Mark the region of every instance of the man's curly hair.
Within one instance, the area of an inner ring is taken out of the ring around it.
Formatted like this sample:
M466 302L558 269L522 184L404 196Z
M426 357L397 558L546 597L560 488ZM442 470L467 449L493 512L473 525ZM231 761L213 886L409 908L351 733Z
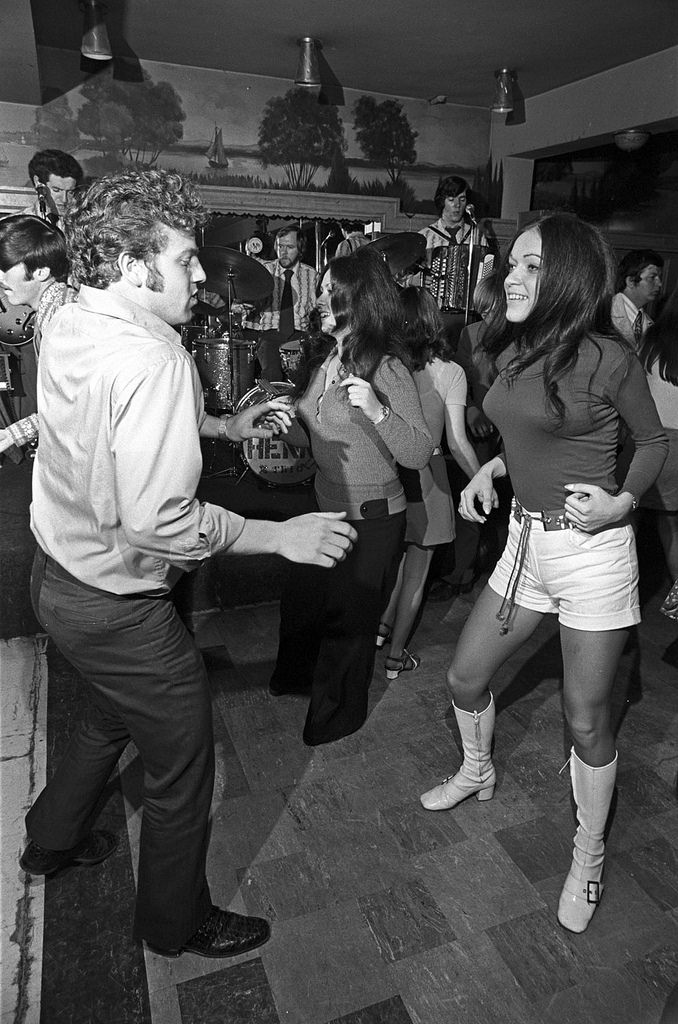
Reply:
M121 277L117 263L118 257L125 252L153 267L155 257L163 250L167 238L164 227L192 233L205 222L208 216L196 187L179 173L160 170L129 170L118 174L104 176L74 198L65 218L65 232L70 253L72 273L80 284L103 289Z

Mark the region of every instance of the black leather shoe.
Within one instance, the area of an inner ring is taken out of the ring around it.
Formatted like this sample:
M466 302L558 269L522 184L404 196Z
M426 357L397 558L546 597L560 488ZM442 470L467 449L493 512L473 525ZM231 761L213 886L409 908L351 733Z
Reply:
M72 864L90 866L102 862L113 852L117 845L117 836L107 831L94 829L79 845L66 850L53 850L45 848L30 840L19 861L21 868L28 873L35 875L51 875L61 868Z
M201 956L212 958L225 958L243 954L264 944L270 937L270 923L262 918L239 915L230 911L214 907L201 926L187 942L180 949L164 949L147 944L148 948L153 952L166 957L177 957L184 952L191 952Z

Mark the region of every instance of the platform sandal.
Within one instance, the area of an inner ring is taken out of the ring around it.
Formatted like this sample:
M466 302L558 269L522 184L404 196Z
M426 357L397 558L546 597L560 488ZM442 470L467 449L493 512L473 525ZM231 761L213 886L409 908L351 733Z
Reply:
M387 679L392 680L397 679L401 672L405 672L412 671L418 668L421 661L403 648L403 653L402 657L398 658L387 656L385 664L386 668L386 675Z

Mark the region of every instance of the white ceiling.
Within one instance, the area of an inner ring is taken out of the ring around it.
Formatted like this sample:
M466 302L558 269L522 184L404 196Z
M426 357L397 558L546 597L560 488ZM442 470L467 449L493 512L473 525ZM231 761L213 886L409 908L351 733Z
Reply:
M420 98L446 95L449 102L488 107L492 99L494 70L504 65L517 70L521 93L527 98L678 44L678 3L674 0L516 0L512 3L478 0L466 4L453 0L253 0L106 0L112 43L129 49L137 58L292 79L296 68L298 36L311 35L321 40L326 61L341 85L362 91ZM82 31L82 14L77 0L30 0L37 45L78 50ZM14 99L9 75L0 76L0 99ZM3 33L16 31L6 18Z

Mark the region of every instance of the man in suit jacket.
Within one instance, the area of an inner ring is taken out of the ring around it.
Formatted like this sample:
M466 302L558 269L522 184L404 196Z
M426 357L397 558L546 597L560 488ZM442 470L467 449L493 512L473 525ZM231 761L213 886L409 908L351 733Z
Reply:
M645 310L645 306L653 302L661 293L663 260L659 254L652 250L632 250L624 256L619 265L616 285L617 291L612 302L612 320L617 330L637 348L639 343L652 320Z

